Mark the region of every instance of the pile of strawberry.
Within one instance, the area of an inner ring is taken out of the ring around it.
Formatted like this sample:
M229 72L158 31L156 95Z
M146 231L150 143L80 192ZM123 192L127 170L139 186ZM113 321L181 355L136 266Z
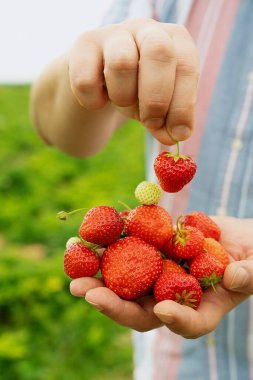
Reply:
M133 301L146 295L152 294L157 302L168 299L195 308L199 306L203 291L211 286L215 290L215 285L220 282L229 260L228 254L219 241L221 232L217 224L208 216L202 212L196 211L180 216L173 227L172 217L164 208L158 205L164 191L171 192L176 192L191 181L196 171L196 164L190 156L181 156L178 150L177 154L166 152L161 153L155 160L154 167L160 186L154 183L143 181L136 187L135 195L140 204L132 210L128 209L118 212L114 207L106 206L98 206L91 209L86 213L79 229L79 236L68 239L64 259L64 271L70 278L101 276L105 285L122 298L128 300ZM59 212L60 219L66 219L67 213Z

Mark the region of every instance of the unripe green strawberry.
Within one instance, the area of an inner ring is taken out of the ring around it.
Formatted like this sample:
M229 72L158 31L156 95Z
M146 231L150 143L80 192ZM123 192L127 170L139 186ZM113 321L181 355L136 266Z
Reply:
M163 194L161 187L159 185L152 182L146 181L141 181L143 182L139 183L135 190L135 196L138 201L142 204L145 205L150 205L158 203L161 199Z

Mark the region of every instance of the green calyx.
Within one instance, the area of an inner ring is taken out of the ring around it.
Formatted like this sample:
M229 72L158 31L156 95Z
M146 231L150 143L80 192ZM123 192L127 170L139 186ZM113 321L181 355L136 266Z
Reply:
M195 292L193 291L187 292L185 288L181 294L177 293L176 294L175 301L180 304L192 307L193 308L197 307L196 306L195 304L197 301L193 296Z
M175 163L176 162L180 159L180 158L184 160L186 160L190 159L190 157L185 155L180 154L180 146L179 141L176 141L177 148L177 152L176 153L168 152L167 155L168 157L172 157Z
M217 276L215 272L213 272L211 276L205 276L201 278L198 279L199 282L202 288L205 290L211 286L215 293L217 293L215 286L217 283L221 282L222 278L222 276Z
M186 242L190 237L189 231L185 230L183 221L184 219L184 215L182 215L178 217L176 225L176 234L174 238L174 244L180 244L184 247L186 244Z

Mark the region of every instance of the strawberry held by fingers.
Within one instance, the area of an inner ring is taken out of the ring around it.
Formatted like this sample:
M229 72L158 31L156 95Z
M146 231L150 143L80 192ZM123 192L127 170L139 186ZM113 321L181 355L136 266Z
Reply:
M122 298L128 300L135 300L145 295L150 292L156 280L162 272L163 266L163 261L159 251L156 248L137 237L132 236L121 239L106 248L103 254L101 264L101 271L105 285Z
M193 159L189 156L181 155L179 151L179 142L177 142L177 153L167 152L163 152L158 155L155 160L154 164L154 168L156 175L163 190L170 193L174 193L180 191L185 185L191 181L194 176L196 172L197 166Z

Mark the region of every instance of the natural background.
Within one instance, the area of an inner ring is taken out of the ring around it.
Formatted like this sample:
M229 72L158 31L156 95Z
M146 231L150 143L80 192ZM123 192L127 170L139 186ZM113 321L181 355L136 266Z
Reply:
M98 312L92 309L84 300L72 297L69 292L69 280L63 272L63 257L66 240L71 236L76 235L83 216L82 214L75 215L65 222L58 221L55 214L61 210L70 210L81 207L91 207L104 204L114 206L121 211L118 199L132 206L136 204L133 193L137 183L144 179L144 129L136 123L128 123L119 130L101 153L85 160L69 157L51 147L45 146L33 130L29 116L29 86L0 86L0 281L0 376L2 380L70 380L74 379L93 380L128 380L132 378L132 352L130 331L117 325Z

